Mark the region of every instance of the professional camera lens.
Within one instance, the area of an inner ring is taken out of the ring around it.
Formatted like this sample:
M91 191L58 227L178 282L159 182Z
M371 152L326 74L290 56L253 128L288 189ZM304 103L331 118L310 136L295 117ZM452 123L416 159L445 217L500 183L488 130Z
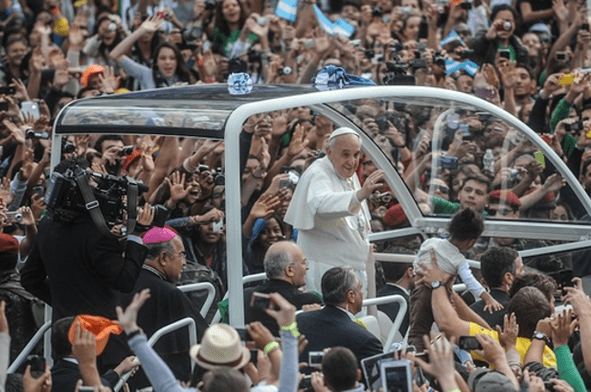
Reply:
M110 23L108 26L108 30L113 31L115 31L117 29L117 25L114 23Z

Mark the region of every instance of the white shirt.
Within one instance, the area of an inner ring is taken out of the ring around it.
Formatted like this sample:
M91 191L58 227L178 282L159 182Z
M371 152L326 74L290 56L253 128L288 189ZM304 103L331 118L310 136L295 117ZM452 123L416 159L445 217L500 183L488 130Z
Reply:
M348 179L343 179L338 175L327 156L314 162L303 174L298 183L284 220L299 230L298 243L308 260L320 262L335 266L349 265L355 269L365 270L366 261L370 250L370 246L367 236L370 231L369 223L370 217L369 211L365 202L359 202L355 193L361 188L356 175Z
M438 267L444 272L453 275L459 275L470 291L474 294L477 299L485 290L472 274L469 268L468 262L458 248L445 239L432 238L423 242L419 251L417 254L413 263L415 270L420 269L418 265L419 261L426 265L431 265L430 249L435 251Z

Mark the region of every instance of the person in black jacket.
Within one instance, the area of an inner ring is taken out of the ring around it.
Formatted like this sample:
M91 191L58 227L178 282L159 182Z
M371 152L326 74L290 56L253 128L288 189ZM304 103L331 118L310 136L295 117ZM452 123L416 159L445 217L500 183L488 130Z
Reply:
M305 257L302 251L297 244L287 241L280 241L270 246L268 249L264 259L264 266L268 281L254 288L247 289L244 296L245 304L245 316L246 324L255 321L260 321L263 325L269 329L274 336L279 336L279 327L274 319L261 309L256 308L249 306L253 291L267 294L274 293L279 293L298 310L302 309L302 305L315 304L321 304L321 299L312 293L299 291L299 288L303 287L306 283L306 272L309 266Z
M352 267L333 267L323 274L321 283L323 298L326 305L323 309L302 313L297 316L298 330L304 335L309 342L300 356L300 362L307 362L309 351L321 351L326 348L340 346L348 348L353 352L359 363L362 359L384 352L380 340L354 319L354 315L361 312L363 301L362 283Z
M508 292L515 278L523 273L523 262L517 251L508 247L494 247L485 251L481 256L481 273L490 290L490 295L505 307L501 310L489 312L484 310L485 304L481 299L469 307L480 316L493 328L498 325L502 328L504 325L504 315L506 314L510 299Z
M471 41L470 46L474 52L471 59L475 62L480 65L487 63L495 65L497 54L500 49L505 49L509 51L509 60L529 66L529 56L526 48L514 34L518 17L516 10L509 5L503 4L494 7L491 12L491 25L488 31L480 33Z
M49 216L41 221L36 238L25 265L21 272L21 284L29 292L53 307L52 322L65 317L86 314L115 319L116 296L118 292L132 292L148 250L143 244L138 229L126 237L127 241L123 243L116 237L102 234L89 214L79 216L68 222L53 221ZM99 369L104 370L116 366L129 352L121 340L117 354L111 351L117 344L118 338L110 339L106 352L110 352L101 359L112 362L99 363ZM82 160L68 160L61 163L54 169L60 174L77 166L84 168ZM153 217L149 207L138 214L138 224L150 225Z
M89 214L75 218L70 222L59 222L46 217L40 223L38 233L26 263L21 273L21 284L29 292L52 306L53 310L53 322L64 317L85 314L101 316L115 320L116 292L131 292L138 277L147 252L137 231L129 235L124 245L116 237L102 235ZM67 169L83 165L82 161L69 160L61 163L54 169L59 173L65 173ZM151 224L151 218L141 221L141 213L139 223L145 225Z
M401 325L399 329L401 336L405 336L408 330L409 325L410 305L410 295L414 288L414 271L412 263L381 262L386 280L386 286L377 291L377 297L393 295L401 295L405 300L407 304L407 308ZM400 309L400 305L396 302L387 303L378 306L378 310L383 312L394 322ZM406 253L408 252L405 248L401 253Z

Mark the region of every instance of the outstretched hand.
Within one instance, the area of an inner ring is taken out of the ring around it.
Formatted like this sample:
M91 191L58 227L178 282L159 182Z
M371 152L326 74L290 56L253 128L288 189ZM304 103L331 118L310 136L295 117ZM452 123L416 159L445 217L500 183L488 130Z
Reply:
M124 330L126 334L133 332L139 329L137 322L137 317L139 310L143 305L150 297L150 289L145 289L140 292L135 294L132 301L124 311L120 306L116 307L117 318L121 326Z

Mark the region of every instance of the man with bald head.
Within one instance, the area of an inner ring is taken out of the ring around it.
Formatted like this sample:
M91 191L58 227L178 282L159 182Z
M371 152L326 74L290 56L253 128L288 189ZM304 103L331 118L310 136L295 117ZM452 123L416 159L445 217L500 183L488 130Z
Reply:
M376 190L382 186L383 174L382 170L376 170L368 176L362 188L356 174L361 154L361 138L353 129L343 127L336 130L329 137L326 148L326 156L315 161L303 174L299 181L284 220L299 230L298 243L308 260L310 266L306 287L317 292L321 292L321 280L323 273L335 266L351 265L363 279L370 250L370 245L368 241L370 214L365 200Z
M314 304L321 304L320 298L312 293L299 291L299 288L303 287L306 283L306 273L308 269L308 263L304 254L298 245L289 241L281 241L273 244L269 247L265 255L264 262L264 267L267 278L266 282L254 288L247 289L244 296L245 302L245 316L246 324L255 321L260 321L272 332L274 336L279 336L279 327L275 319L262 310L257 308L250 307L250 300L253 292L266 293L264 294L278 293L299 310L305 305Z

